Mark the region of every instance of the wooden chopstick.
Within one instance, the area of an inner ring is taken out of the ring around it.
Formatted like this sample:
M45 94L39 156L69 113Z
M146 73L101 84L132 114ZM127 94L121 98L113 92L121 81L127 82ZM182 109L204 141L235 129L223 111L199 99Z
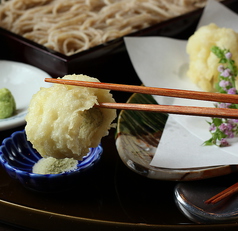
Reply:
M146 104L139 104L119 103L100 103L94 106L96 107L109 108L125 110L134 110L143 111L158 112L162 113L179 114L196 116L213 117L230 118L237 119L238 117L238 110L236 109L219 108L199 107L186 106L168 105Z
M236 183L234 184L228 188L217 194L209 199L205 201L205 204L215 204L228 197L238 192L238 183Z
M172 97L184 98L200 100L213 101L218 102L233 103L238 104L238 95L226 94L218 93L204 92L196 91L192 91L176 89L161 88L153 87L139 86L131 85L117 84L97 82L92 82L73 80L59 79L49 78L45 78L45 82L48 82L62 84L80 86L87 87L104 89L111 90L128 92L145 94L154 95L158 95Z
M155 95L160 95L172 97L186 98L200 100L214 101L219 102L234 103L238 103L238 95L232 95L217 93L210 93L204 92L173 89L160 88L139 86L105 83L97 82L92 82L72 80L60 79L46 78L45 81L48 82L62 84L79 86L96 88L129 92L146 94ZM146 104L140 104L118 103L108 103L104 102L94 106L98 107L119 109L126 110L135 110L157 112L174 114L178 114L198 116L216 117L227 118L238 118L238 110L234 109L223 108L201 107L184 106L168 105Z

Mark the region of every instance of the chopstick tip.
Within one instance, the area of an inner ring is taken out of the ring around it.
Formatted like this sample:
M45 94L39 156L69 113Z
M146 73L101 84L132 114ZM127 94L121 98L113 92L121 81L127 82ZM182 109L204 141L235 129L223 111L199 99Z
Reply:
M238 192L238 182L236 183L219 193L209 199L204 202L206 204L215 204L226 198L227 198L233 195Z
M51 78L45 78L44 81L46 82L50 82L51 80Z

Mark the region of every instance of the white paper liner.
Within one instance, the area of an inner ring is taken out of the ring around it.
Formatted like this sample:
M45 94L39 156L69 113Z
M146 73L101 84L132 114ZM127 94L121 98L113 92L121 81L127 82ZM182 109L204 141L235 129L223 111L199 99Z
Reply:
M224 165L229 165L238 164L238 139L236 138L231 141L232 145L228 147L220 148L213 146L202 146L203 142L210 138L209 127L207 122L212 120L207 117L203 117L176 115L170 115L167 122L160 142L154 157L150 164L157 167L181 169L182 168L194 168ZM188 68L189 57L186 52L186 47L187 41L178 40L164 37L126 37L125 42L130 58L137 73L144 85L165 88L169 88L191 90L201 90L190 81L186 75ZM209 0L207 5L199 22L198 27L214 23L220 27L226 27L238 31L238 16L219 2L213 0ZM167 105L171 104L178 105L208 106L213 107L213 103L195 100L191 100L156 96L155 98L158 103Z

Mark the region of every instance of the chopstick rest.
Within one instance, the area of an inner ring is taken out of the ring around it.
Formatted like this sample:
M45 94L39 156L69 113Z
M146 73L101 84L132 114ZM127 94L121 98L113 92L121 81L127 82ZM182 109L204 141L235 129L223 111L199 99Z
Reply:
M229 223L238 221L238 198L234 197L233 199L228 202L225 202L221 204L218 203L210 205L203 202L211 195L216 193L220 188L222 192L223 187L224 186L220 185L211 179L209 182L202 181L196 182L198 181L184 182L178 183L175 187L174 194L175 202L182 214L184 214L187 218L196 223L201 224Z

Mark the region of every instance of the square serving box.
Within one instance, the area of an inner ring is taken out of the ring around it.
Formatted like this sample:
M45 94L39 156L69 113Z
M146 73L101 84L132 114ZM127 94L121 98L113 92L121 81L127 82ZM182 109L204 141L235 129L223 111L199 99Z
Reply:
M70 56L67 56L49 49L43 46L8 31L4 29L0 28L0 49L1 47L0 58L2 59L16 61L26 63L37 67L47 72L53 77L61 77L66 74L76 74L87 73L89 69L97 68L98 66L107 64L108 60L114 59L118 55L120 55L121 60L128 59L126 49L124 44L123 37L118 38L106 43L94 47ZM191 35L202 13L203 9L199 9L197 10L183 15L154 25L142 30L126 35L127 36L163 36L181 39L187 39L189 35ZM228 1L223 1L224 4L234 10L238 10L237 4L238 0L230 0ZM119 62L118 65L122 65Z

